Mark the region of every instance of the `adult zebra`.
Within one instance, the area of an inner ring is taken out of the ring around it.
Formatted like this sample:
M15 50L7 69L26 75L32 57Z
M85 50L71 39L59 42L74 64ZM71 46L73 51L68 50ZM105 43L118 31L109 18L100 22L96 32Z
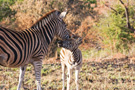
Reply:
M48 13L37 21L31 28L21 31L16 31L7 29L3 27L0 27L0 65L7 67L20 67L20 71L19 82L17 90L20 90L22 81L23 81L26 68L29 63L33 64L34 67L37 84L37 90L41 90L41 75L42 61L45 56L45 54L47 54L49 45L52 41L54 37L55 36L59 37L64 40L68 39L70 34L68 30L67 31L66 26L63 20L66 14L66 11L62 12L62 13L56 10L54 10Z

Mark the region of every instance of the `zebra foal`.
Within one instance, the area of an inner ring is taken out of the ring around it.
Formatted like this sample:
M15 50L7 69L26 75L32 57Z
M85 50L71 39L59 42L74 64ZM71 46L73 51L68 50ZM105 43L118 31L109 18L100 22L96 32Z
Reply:
M22 82L24 78L25 71L28 64L32 64L34 66L35 74L37 85L37 90L41 90L41 75L42 61L47 53L48 53L48 48L54 37L59 37L63 40L69 39L70 35L69 30L67 30L66 25L63 20L66 14L66 11L62 12L62 13L56 10L53 10L42 17L34 24L28 29L26 29L22 31L9 30L9 29L2 27L0 27L0 65L4 66L5 67L12 67L17 68L15 67L20 67L20 71L18 87L17 90L20 90Z
M76 81L75 79L76 86L76 90L79 90L78 78L80 69L82 66L82 54L80 50L79 51L78 47L82 42L82 38L75 36L75 37L66 41L59 41L58 44L59 47L63 47L62 48L60 52L60 59L62 68L62 72L63 86L62 90L66 89L65 88L64 86L66 85L64 85L65 79L65 66L67 66L67 71L68 69L67 76L67 90L68 90L70 89L71 75L73 69L75 69L75 75Z

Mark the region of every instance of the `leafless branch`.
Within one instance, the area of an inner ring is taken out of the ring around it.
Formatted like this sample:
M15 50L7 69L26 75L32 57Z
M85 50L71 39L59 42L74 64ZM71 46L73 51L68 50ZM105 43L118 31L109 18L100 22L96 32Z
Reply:
M116 12L117 15L117 11L113 8L106 4L104 4L105 6L109 8L115 12Z
M119 0L121 3L122 4L125 6L126 6L122 0Z
M131 29L131 27L129 19L129 13L128 4L128 0L127 0L127 4L126 6L122 0L119 0L124 7L125 8L125 12L127 25L128 28Z

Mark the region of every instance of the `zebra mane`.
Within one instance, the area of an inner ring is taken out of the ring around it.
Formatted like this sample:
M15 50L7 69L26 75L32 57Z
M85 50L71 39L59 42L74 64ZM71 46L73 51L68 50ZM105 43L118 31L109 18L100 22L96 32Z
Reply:
M46 18L51 14L56 11L58 10L53 10L49 12L43 16L32 25L31 27L35 25L39 22L45 18Z

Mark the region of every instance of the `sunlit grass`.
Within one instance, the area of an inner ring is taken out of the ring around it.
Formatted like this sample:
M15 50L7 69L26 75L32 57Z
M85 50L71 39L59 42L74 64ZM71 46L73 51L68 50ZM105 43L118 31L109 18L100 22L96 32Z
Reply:
M132 66L130 62L124 63L124 60L122 65L118 64L111 61L107 62L103 62L101 63L93 62L84 62L82 68L80 72L79 81L80 89L83 90L93 90L97 89L106 90L112 90L116 89L123 90L134 90L135 88L135 68L133 64ZM42 77L41 79L42 89L45 90L58 90L62 89L62 85L61 74L62 74L61 69L61 65L59 64L45 64L47 65L43 65L41 73ZM15 69L5 68L1 66L0 75L0 90L5 89L5 88L11 90L16 90L18 82L19 70L20 69ZM29 65L25 75L24 83L24 87L29 90L37 89L36 88L34 69L32 65ZM75 81L74 83L75 77L73 73L72 78L71 89L75 90Z

